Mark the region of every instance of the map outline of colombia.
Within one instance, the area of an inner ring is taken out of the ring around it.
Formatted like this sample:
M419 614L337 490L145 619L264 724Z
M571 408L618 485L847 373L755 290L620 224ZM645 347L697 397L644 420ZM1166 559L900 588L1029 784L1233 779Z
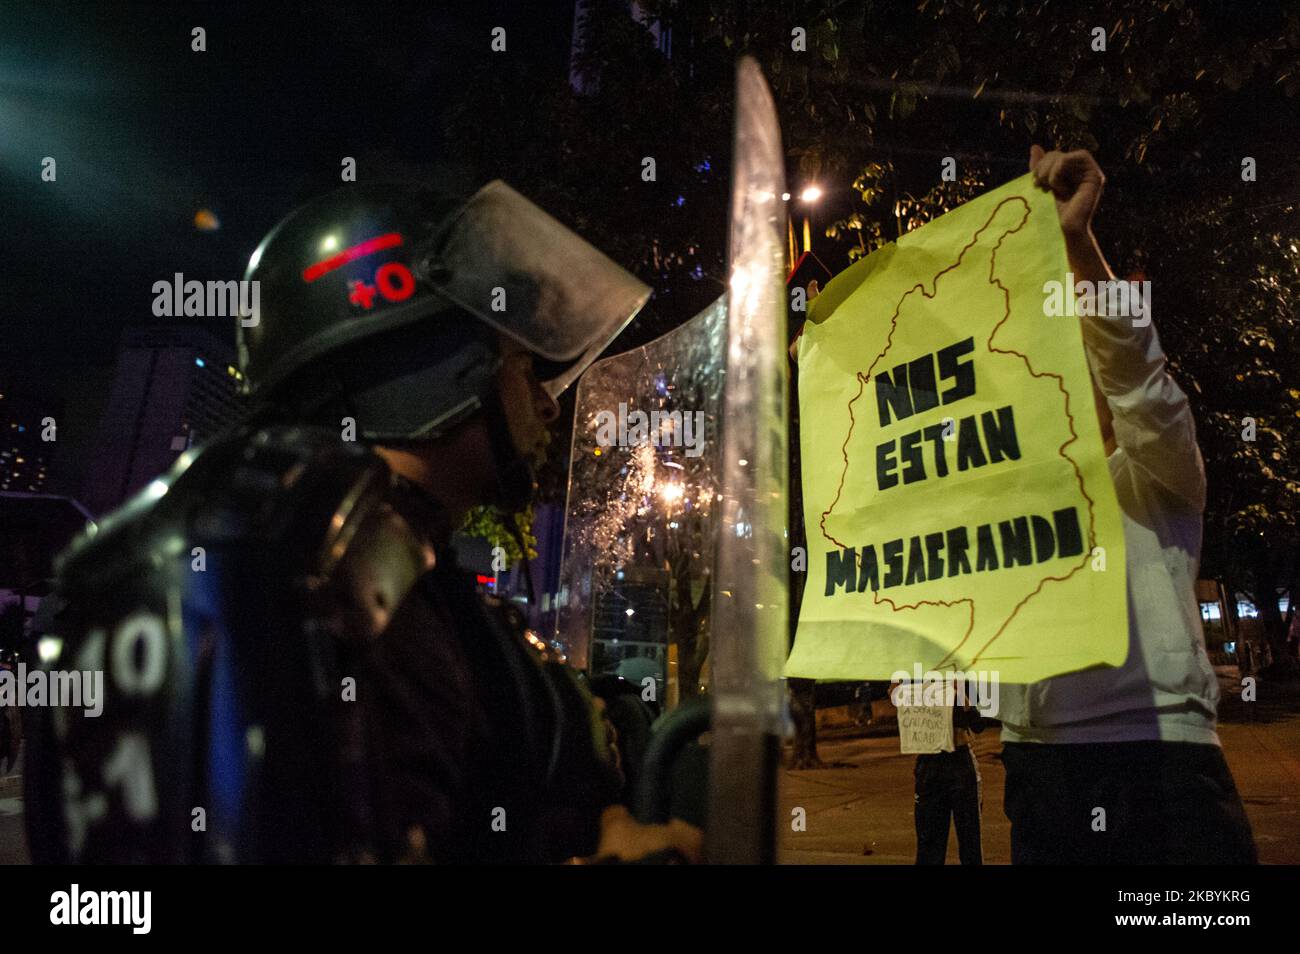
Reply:
M865 371L854 372L859 386L848 402L849 426L840 450L843 464L834 497L820 516L819 528L823 537L841 551L852 549L834 537L825 525L841 500L850 465L849 449L857 424L854 406L865 395L877 369L894 347L894 338L904 309L912 295L919 292L924 299L933 300L940 295L940 280L963 266L967 255L980 248L981 240L1008 205L1019 205L1019 220L1011 219L991 246L982 246L989 251L989 267L986 281L1002 293L1002 313L982 342L984 353L1018 357L1032 378L1053 380L1061 396L1068 434L1057 448L1057 454L1070 465L1087 512L1087 542L1076 564L1062 575L1044 575L1015 605L993 634L986 639L966 665L971 665L980 659L1004 632L1025 605L1040 593L1047 583L1067 581L1087 565L1096 545L1096 503L1087 491L1078 462L1065 451L1079 439L1071 406L1071 393L1065 389L1063 375L1035 369L1029 357L1020 351L994 346L994 340L1011 316L1010 291L997 275L998 254L1007 238L1024 229L1035 211L1022 195L1011 195L997 204L952 261L926 281L917 282L900 295L891 315L889 330L882 348ZM973 595L948 600L924 599L905 604L882 594L873 586L872 598L875 605L887 604L892 612L917 609L922 606L950 607L967 604L967 625L960 639L933 668L942 668L965 647L975 630L976 607ZM861 569L859 557L855 555L855 572Z

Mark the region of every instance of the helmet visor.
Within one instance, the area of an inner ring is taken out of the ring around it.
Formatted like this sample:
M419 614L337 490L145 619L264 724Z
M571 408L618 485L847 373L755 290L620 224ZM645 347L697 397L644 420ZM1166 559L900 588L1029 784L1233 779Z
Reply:
M512 337L545 361L565 368L544 383L551 396L558 395L581 374L637 314L649 298L650 288L499 179L482 188L454 215L421 265L428 280L443 294L491 326Z

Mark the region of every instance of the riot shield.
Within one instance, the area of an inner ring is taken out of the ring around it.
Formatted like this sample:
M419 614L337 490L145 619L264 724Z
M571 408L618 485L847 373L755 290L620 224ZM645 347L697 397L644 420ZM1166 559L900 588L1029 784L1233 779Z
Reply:
M785 718L785 693L781 675L787 647L789 563L787 479L788 378L784 270L784 170L779 128L771 95L756 63L747 57L738 65L729 248L730 282L728 297L725 387L722 400L723 440L712 621L712 687L713 717L710 744L710 795L706 855L711 863L768 863L775 860L778 769Z
M714 526L721 465L717 435L722 394L726 310L724 297L674 331L644 346L593 364L581 379L577 391L556 638L572 664L594 675L619 675L642 688L642 697L669 709L698 694L707 677L708 629L715 540Z
M788 379L783 257L783 163L773 101L757 66L748 58L739 65L729 249L730 292L684 325L646 346L593 364L580 380L577 395L555 639L572 664L594 676L617 674L642 687L642 696L670 709L707 691L713 711L709 748L710 778L706 854L713 863L765 863L775 859L778 764L786 711L782 671L787 647L789 560L787 482Z

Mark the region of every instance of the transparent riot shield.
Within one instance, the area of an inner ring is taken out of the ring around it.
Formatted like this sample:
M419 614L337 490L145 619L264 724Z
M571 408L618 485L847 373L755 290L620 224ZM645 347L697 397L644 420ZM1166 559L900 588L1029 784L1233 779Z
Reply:
M788 376L784 280L784 167L773 101L756 63L745 58L738 69L729 253L729 293L675 331L641 348L594 364L580 380L577 396L556 639L572 664L594 676L617 674L641 686L668 709L707 692L712 715L708 741L710 774L706 855L712 863L765 863L775 860L778 768L786 710L782 671L787 647L789 562L787 479Z
M619 675L640 687L643 697L668 709L699 694L708 677L709 627L721 461L718 429L722 396L726 314L724 297L670 333L642 347L592 364L578 384L557 618L557 641L573 665L594 675Z
M729 248L730 280L728 300L725 384L722 403L723 437L712 618L712 730L710 734L710 792L706 855L710 863L771 863L776 858L778 768L787 710L782 675L788 640L790 547L788 536L788 380L783 238L785 233L784 168L779 129L772 97L756 63L747 57L738 65Z

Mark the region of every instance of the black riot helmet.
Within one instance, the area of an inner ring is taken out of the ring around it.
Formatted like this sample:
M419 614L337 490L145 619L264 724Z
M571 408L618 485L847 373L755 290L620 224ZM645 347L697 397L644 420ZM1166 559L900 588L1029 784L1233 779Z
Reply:
M566 388L636 315L649 296L649 288L500 180L467 197L449 197L420 187L397 185L349 186L300 207L274 228L251 257L245 279L257 282L257 313L239 319L239 356L247 388L255 398L296 407L322 420L351 415L361 441L398 443L435 438L479 408L500 419L495 383L500 335L511 336L534 354L545 388L554 397ZM496 419L493 429L504 434L497 445L508 439L504 422Z

